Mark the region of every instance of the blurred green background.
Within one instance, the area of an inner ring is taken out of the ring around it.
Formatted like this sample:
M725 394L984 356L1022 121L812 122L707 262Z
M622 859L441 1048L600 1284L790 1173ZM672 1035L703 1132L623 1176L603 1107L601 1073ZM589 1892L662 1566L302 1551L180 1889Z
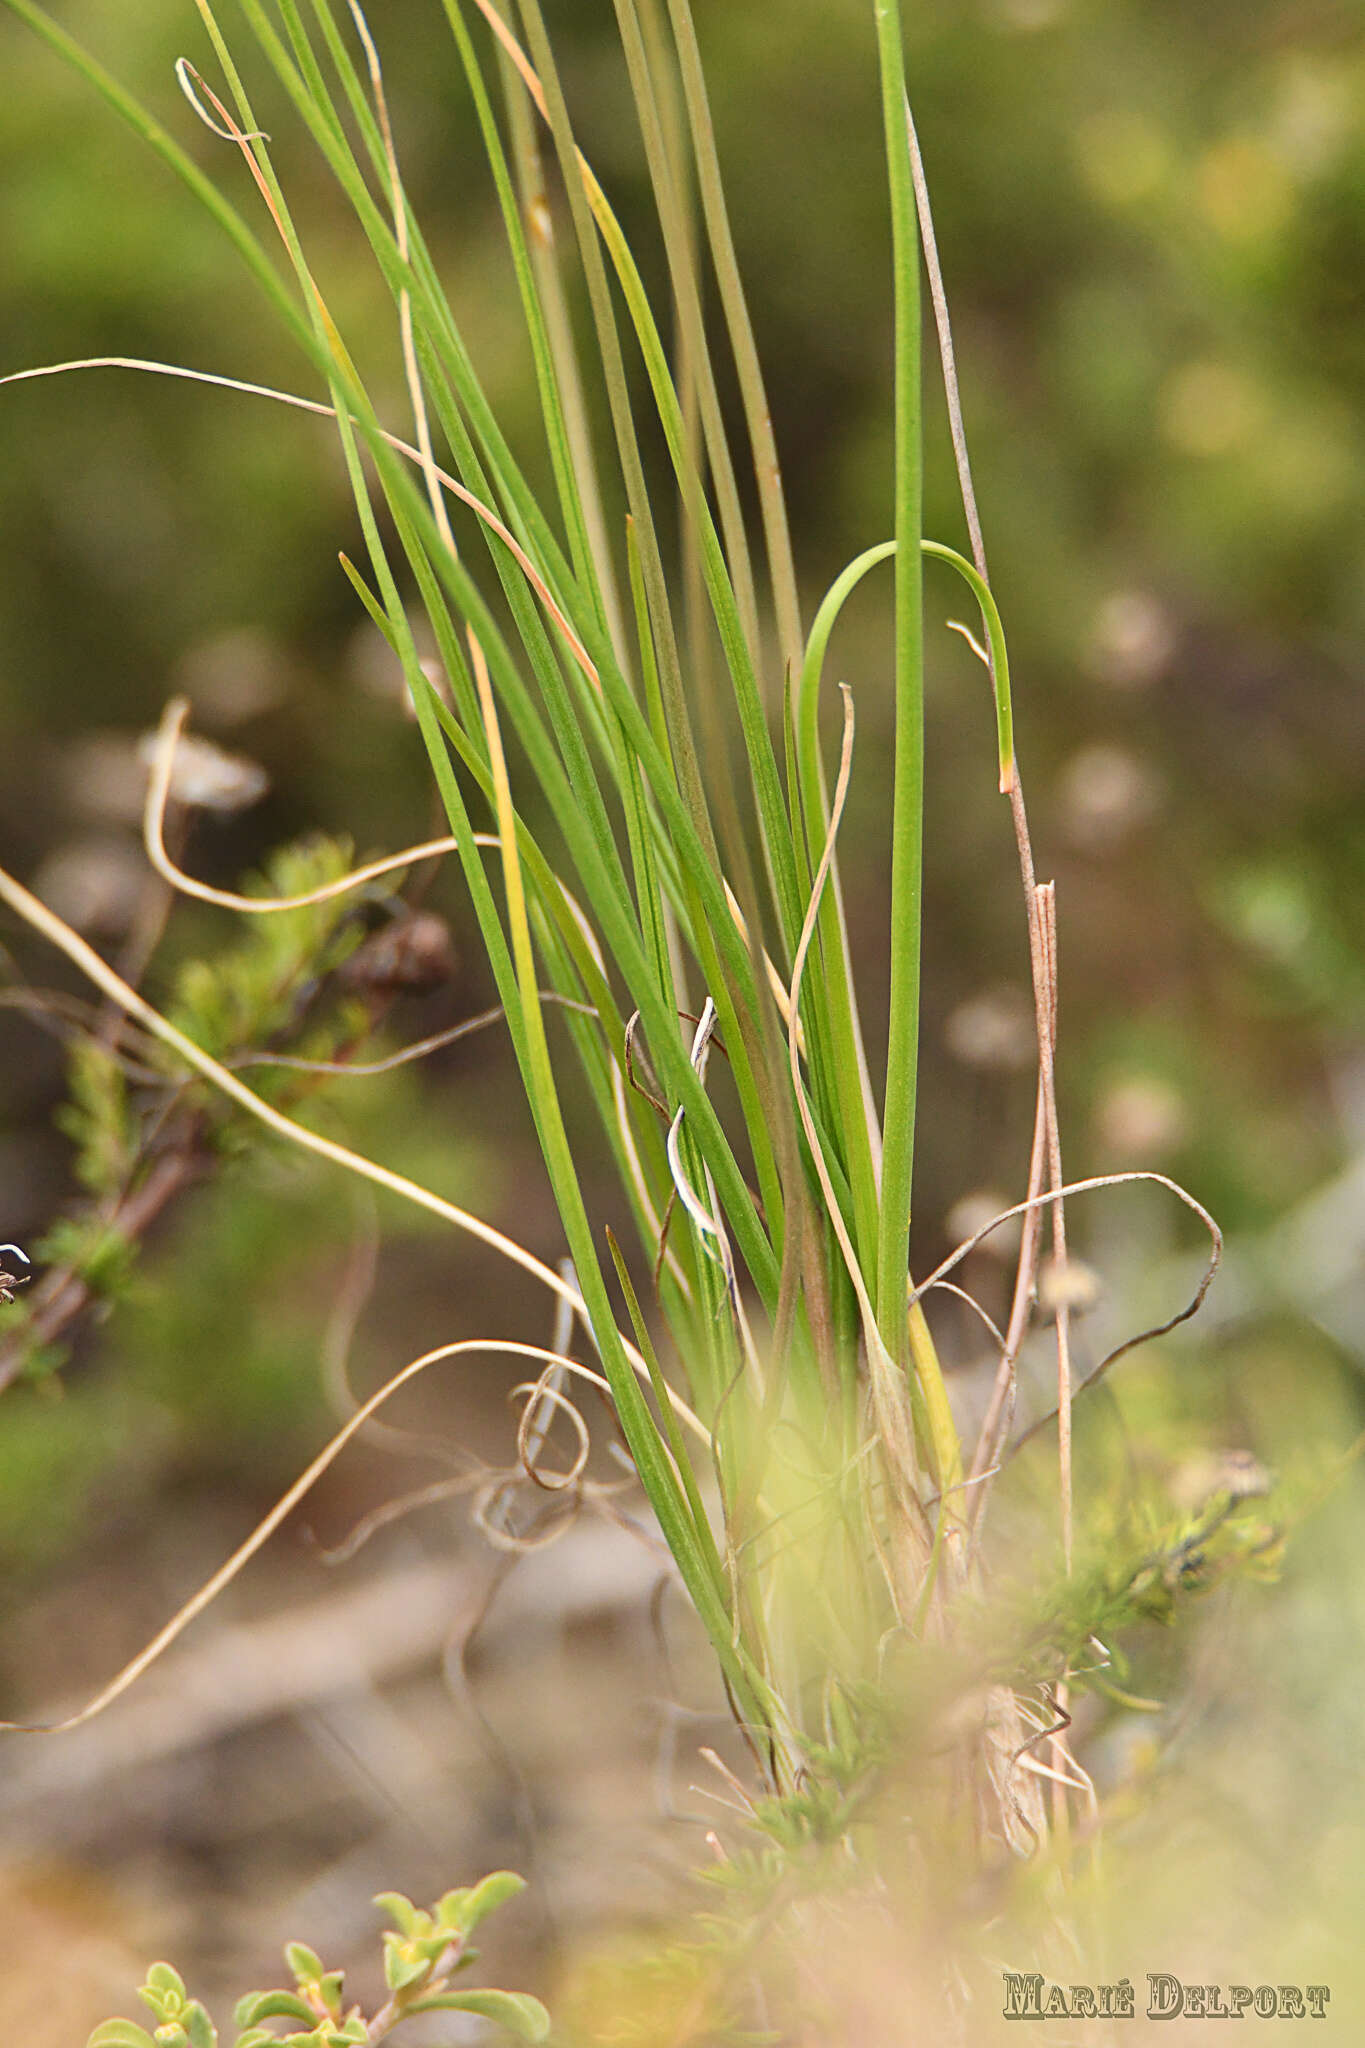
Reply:
M1229 1262L1200 1328L1101 1398L1158 1461L1239 1446L1276 1468L1327 1460L1360 1426L1365 1290L1365 677L1365 37L1353 1L944 0L907 8L913 98L933 195L993 581L1010 637L1020 749L1042 875L1058 878L1064 1140L1071 1175L1151 1165L1189 1185L1229 1232ZM5 862L113 953L141 885L124 756L177 688L194 699L196 729L264 764L271 794L237 819L197 829L188 864L229 886L278 842L317 826L387 850L434 828L425 757L336 559L358 530L327 427L232 394L103 370L0 390L0 838ZM243 1160L158 1225L131 1298L104 1327L79 1330L62 1382L14 1387L0 1401L0 1567L39 1611L121 1545L214 1561L213 1535L274 1496L322 1436L317 1357L357 1219L347 1191L323 1175ZM696 0L733 220L773 402L808 616L843 563L889 530L889 237L870 8L851 0ZM0 372L96 353L148 356L315 393L239 263L168 174L16 21L0 15ZM1032 1116L1026 952L1007 814L992 786L990 709L977 664L945 625L960 600L931 572L926 993L915 1263L935 1261L987 1199L1021 1192ZM434 0L388 0L375 14L407 184L493 400L534 469L535 399L493 201L455 57ZM338 1129L557 1258L559 1234L506 1047L496 1032L333 1104ZM356 1359L381 1373L431 1343L485 1331L549 1340L545 1306L441 1233L384 1211L385 1248ZM860 739L842 857L872 1039L884 1004L890 589L873 577L841 626L833 661L856 690ZM257 105L337 319L396 428L406 412L387 304L322 167L263 80ZM15 1012L0 1012L0 1237L32 1241L72 1195L70 1147L52 1122L65 1085L61 1048ZM174 59L212 60L189 0L145 0L131 12L74 0L55 9L250 214L255 200L233 151L203 130L174 87ZM624 72L608 0L563 0L549 10L582 139L655 281L661 275ZM1151 1193L1093 1198L1071 1230L1108 1289L1097 1330L1175 1309L1197 1272L1198 1235ZM30 1623L0 1650L7 1697L32 1710L103 1672L165 1605L152 1597L75 1644ZM1340 1672L1350 1606L1321 1596L1352 1544L1350 1519L1291 1553L1282 1642ZM454 875L431 884L461 956L453 982L394 1013L398 1037L439 1029L491 1000ZM928 531L958 545L963 533L935 372L929 367ZM152 974L223 939L222 912L178 912ZM76 986L11 924L7 964L36 986ZM334 1522L394 1487L379 1465L339 1488ZM949 1305L944 1345L965 1372L981 1341ZM971 1283L998 1304L1001 1270L977 1258Z

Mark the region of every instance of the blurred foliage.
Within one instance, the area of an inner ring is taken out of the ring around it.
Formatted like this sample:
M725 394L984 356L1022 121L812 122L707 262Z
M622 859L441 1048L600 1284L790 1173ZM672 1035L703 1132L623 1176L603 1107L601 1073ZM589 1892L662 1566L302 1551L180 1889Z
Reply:
M433 2011L461 2011L494 2021L504 2033L533 2043L547 2038L550 2017L539 2001L526 1994L491 1989L453 1990L451 1979L478 1959L469 1937L486 1916L525 1887L513 1872L493 1872L476 1886L448 1892L427 1912L399 1893L384 1893L376 1900L396 1925L384 1933L385 1979L390 1996L368 2021L358 2005L344 2006L342 1971L327 1970L314 1950L294 1941L284 1948L293 1986L251 1993L238 2001L236 2048L269 2048L276 2042L294 2043L296 2048L342 2048L380 2042L408 2020ZM219 2035L204 2004L188 1995L184 1981L172 1965L156 1963L139 1993L159 2023L154 2037L135 2023L114 2018L92 2032L88 2048L216 2048ZM281 2035L263 2021L292 2019L304 2028Z
M343 1043L365 1033L364 1009L358 1002L342 1003L322 1026L297 1041L299 1022L323 980L355 952L364 934L357 912L365 907L363 891L292 909L248 917L241 944L210 959L193 959L182 966L165 1013L174 1025L219 1061L265 1052L287 1036L292 1056L322 1061L337 1058ZM277 851L263 877L249 881L246 893L266 900L303 895L340 879L355 865L349 840L318 840Z
M1353 1L931 0L908 10L916 115L931 183L992 572L1007 624L1042 872L1058 874L1062 943L1061 1079L1069 1171L1156 1164L1190 1184L1231 1232L1234 1253L1204 1333L1123 1368L1077 1412L1087 1509L1235 1443L1287 1477L1290 1519L1361 1425L1359 1245L1345 1178L1365 1142L1362 769L1365 509L1365 60ZM286 837L322 824L382 846L424 837L432 811L425 764L335 556L357 545L349 496L327 429L244 397L107 371L2 390L0 682L3 855L25 874L73 844L134 845L129 818L101 811L75 751L89 734L136 732L182 687L202 724L251 748L273 776L269 801L196 844L201 867L231 878ZM349 1223L332 1183L269 1157L231 1159L138 1268L76 1212L35 1243L53 1210L110 1186L128 1164L128 1084L95 1047L60 1074L5 1017L3 1234L82 1270L120 1312L64 1384L46 1346L5 1400L0 1458L0 1557L11 1570L50 1562L181 1480L275 1484L315 1440L319 1300ZM697 0L733 219L773 399L808 605L854 549L885 537L890 493L888 241L871 34L864 0ZM93 353L148 355L295 387L301 372L234 259L162 171L9 18L0 18L7 114L0 128L0 372ZM947 1245L949 1207L972 1188L1018 1186L1027 1156L1032 1081L1008 1050L971 1054L953 1024L965 1003L1026 978L1022 925L1004 816L979 764L988 709L976 664L948 633L931 636L927 1005L918 1264ZM1306 1941L1324 1808L1304 1795L1322 1743L1344 1758L1358 1717L1361 1494L1352 1486L1290 1546L1281 1624L1233 1610L1260 1704L1171 1766L1119 1710L1100 1731L1102 1790L1162 1821L1247 1812L1246 1774L1260 1774L1256 1849L1282 1855L1307 1899L1285 1942ZM388 0L382 25L386 74L410 192L511 437L531 434L535 401L470 113L433 0ZM409 1071L346 1094L346 1116L419 1178L469 1177L523 1186L538 1170L504 1069L453 1127L440 1093ZM858 690L860 753L841 852L870 1020L881 994L890 594L873 580L840 631L839 665ZM230 958L186 910L166 947L184 1023L223 1050L279 1028L308 950L347 944L342 927L260 920ZM245 176L175 92L174 58L207 56L189 0L146 0L127 19L75 0L60 11L246 206ZM593 159L639 246L647 199L610 6L563 0L553 24ZM393 425L405 416L387 312L327 181L283 118L275 144L343 327L390 364ZM1128 1631L1124 1690L1160 1693L1172 1668L1153 1615L1137 1616L1125 1559L1148 1559L1150 1604L1163 1604L1167 1565L1199 1523L1167 1498L1144 1547L1102 1521L1097 1579ZM1146 1206L1106 1222L1100 1196L1072 1226L1125 1305L1157 1285L1179 1296L1186 1238ZM1324 1927L1360 1917L1359 1771L1346 1771L1323 1856ZM926 485L930 530L961 540L946 429L933 409ZM1214 1898L1243 1868L1191 1824L1188 1876ZM1140 1843L1117 1853L1153 1927L1171 1923ZM667 1993L693 2019L721 1993L690 1959ZM640 2014L658 2018L670 1965L650 1947ZM1217 1534L1263 1527L1255 1502Z
M12 1394L1 1454L0 1556L11 1566L41 1562L109 1513L116 1491L130 1510L142 1501L158 1470L170 1485L178 1467L201 1483L249 1475L253 1488L281 1484L318 1436L319 1276L344 1263L367 1214L349 1190L338 1205L335 1175L259 1134L223 1096L189 1078L175 1056L149 1040L150 1069L141 1069L112 1043L83 1031L73 1039L58 1126L73 1145L72 1172L80 1190L30 1247L44 1274L41 1286L0 1307L0 1340L15 1357L5 1368L27 1391ZM233 935L215 951L184 959L167 971L166 1014L193 1040L229 1066L250 1060L256 1091L295 1118L344 1120L390 1159L416 1165L449 1182L453 1146L431 1122L429 1099L412 1068L358 1081L344 1075L346 1061L369 1052L394 1000L394 986L365 972L366 924L378 918L378 940L403 929L401 901L383 881L323 902L257 917L238 912ZM301 894L337 879L353 866L349 841L315 838L276 850L246 891L270 898ZM143 1235L160 1216L159 1198L139 1205L161 1174L174 1198L172 1244L156 1248L150 1273L137 1270ZM76 1349L85 1364L92 1311L101 1321L115 1307L96 1370L79 1372L71 1395L51 1377ZM496 1184L468 1143L458 1149L488 1189ZM332 1063L331 1070L299 1072L288 1061Z

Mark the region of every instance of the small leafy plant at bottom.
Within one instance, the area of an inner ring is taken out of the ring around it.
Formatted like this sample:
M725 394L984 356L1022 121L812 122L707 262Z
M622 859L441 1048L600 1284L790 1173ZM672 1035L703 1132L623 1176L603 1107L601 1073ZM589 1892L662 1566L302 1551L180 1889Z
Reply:
M327 1969L314 1951L302 1943L288 1942L284 1952L294 1986L249 1993L237 2003L235 2048L339 2048L381 2042L410 2017L436 2011L460 2011L487 2018L518 2039L540 2043L549 2034L549 2013L534 1996L489 1988L451 1989L452 1979L478 1957L469 1939L482 1918L523 1889L524 1881L513 1872L493 1872L475 1886L448 1892L428 1912L399 1893L383 1893L376 1900L395 1924L383 1934L387 1999L368 2019L358 2006L343 2006L343 1972ZM189 1996L180 1974L168 1963L155 1963L139 1993L157 2020L153 2033L127 2018L104 2021L90 2036L86 2048L217 2048L219 2034L204 2004ZM277 2033L265 2021L296 2021L296 2031Z

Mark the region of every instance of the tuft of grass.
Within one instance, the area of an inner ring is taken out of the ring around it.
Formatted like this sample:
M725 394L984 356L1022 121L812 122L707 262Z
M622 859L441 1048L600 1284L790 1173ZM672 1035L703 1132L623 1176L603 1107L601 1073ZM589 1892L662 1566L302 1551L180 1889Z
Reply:
M569 1281L438 1195L304 1128L223 1064L243 1034L213 974L187 975L171 1014L158 1014L6 875L0 894L140 1023L174 1071L197 1075L275 1132L493 1242L584 1320L630 1457L720 1667L763 1792L756 1823L786 1857L854 1830L854 1793L881 1767L888 1665L951 1641L978 1609L981 1527L1007 1441L1045 1214L1065 1269L1064 1187L1054 1094L1055 916L1050 888L1036 885L1015 751L1008 657L971 487L938 264L908 103L898 0L871 5L885 142L896 368L889 537L858 548L805 625L763 378L737 266L689 0L614 0L656 210L671 300L661 311L578 135L540 0L441 0L451 62L463 70L497 197L540 405L540 444L518 450L504 431L407 196L378 45L357 0L243 0L231 33L211 0L195 0L214 68L176 67L187 108L223 145L222 184L33 0L4 0L176 174L238 254L317 394L290 394L174 365L134 364L302 407L333 422L365 545L341 570L401 663L450 834L395 859L455 854L497 991L573 1267ZM979 612L996 725L982 721L982 764L1009 802L1021 863L1038 1017L1038 1102L1018 1273L987 1423L965 1443L909 1266L917 1089L923 841L923 558L953 569ZM836 839L856 760L853 695L846 689L837 774L821 719L823 667L843 603L880 563L894 574L894 756L886 1073L871 1074L847 940ZM1001 1697L967 1698L971 1740L957 1736L968 1824L1021 1856L1048 1828L1027 1752L1064 1732L1069 1653L1111 1611L1114 1586L1080 1574L1053 1616L1057 1654L991 1672ZM256 76L270 79L346 199L391 303L410 417L395 431L326 299L252 101ZM971 556L922 534L921 272L928 258ZM388 863L320 879L279 876L277 939L255 946L259 1008L288 949L331 944L336 890L369 881ZM600 1230L585 1193L587 1157L564 1112L571 1095L596 1119L589 1151L614 1163L634 1234L623 1246ZM1072 1565L1068 1308L1056 1308L1059 1549ZM159 740L147 843L163 875L194 892L166 856L159 823L183 712L172 706ZM1056 1727L1023 1733L1014 1685L1052 1687ZM83 1089L107 1148L119 1127L93 1067ZM421 663L409 609L418 603L440 657L440 689ZM718 393L733 374L744 431L732 447ZM565 1011L570 1058L551 1052L546 1001ZM359 1419L424 1366L463 1347L443 1346L399 1372ZM293 1502L360 1424L355 1417L286 1498ZM235 1570L279 1522L283 1503L230 1564ZM742 508L746 465L760 516L751 535ZM531 1406L570 1399L544 1379Z

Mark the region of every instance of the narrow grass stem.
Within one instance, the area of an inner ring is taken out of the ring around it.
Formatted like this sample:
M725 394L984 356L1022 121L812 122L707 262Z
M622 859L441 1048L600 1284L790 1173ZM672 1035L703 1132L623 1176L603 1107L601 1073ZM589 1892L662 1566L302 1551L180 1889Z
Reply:
M909 1244L917 1098L924 787L922 597L920 544L922 495L919 242L904 115L905 77L899 0L874 0L889 181L893 254L895 382L895 745L891 869L890 988L887 1065L882 1123L883 1155L878 1242L877 1309L882 1335L893 1358L905 1360L908 1339L905 1297Z
M778 629L779 654L785 668L794 669L800 662L802 643L800 608L787 514L772 419L746 297L734 247L705 79L689 0L667 0L677 46L706 230L741 391L759 497Z

